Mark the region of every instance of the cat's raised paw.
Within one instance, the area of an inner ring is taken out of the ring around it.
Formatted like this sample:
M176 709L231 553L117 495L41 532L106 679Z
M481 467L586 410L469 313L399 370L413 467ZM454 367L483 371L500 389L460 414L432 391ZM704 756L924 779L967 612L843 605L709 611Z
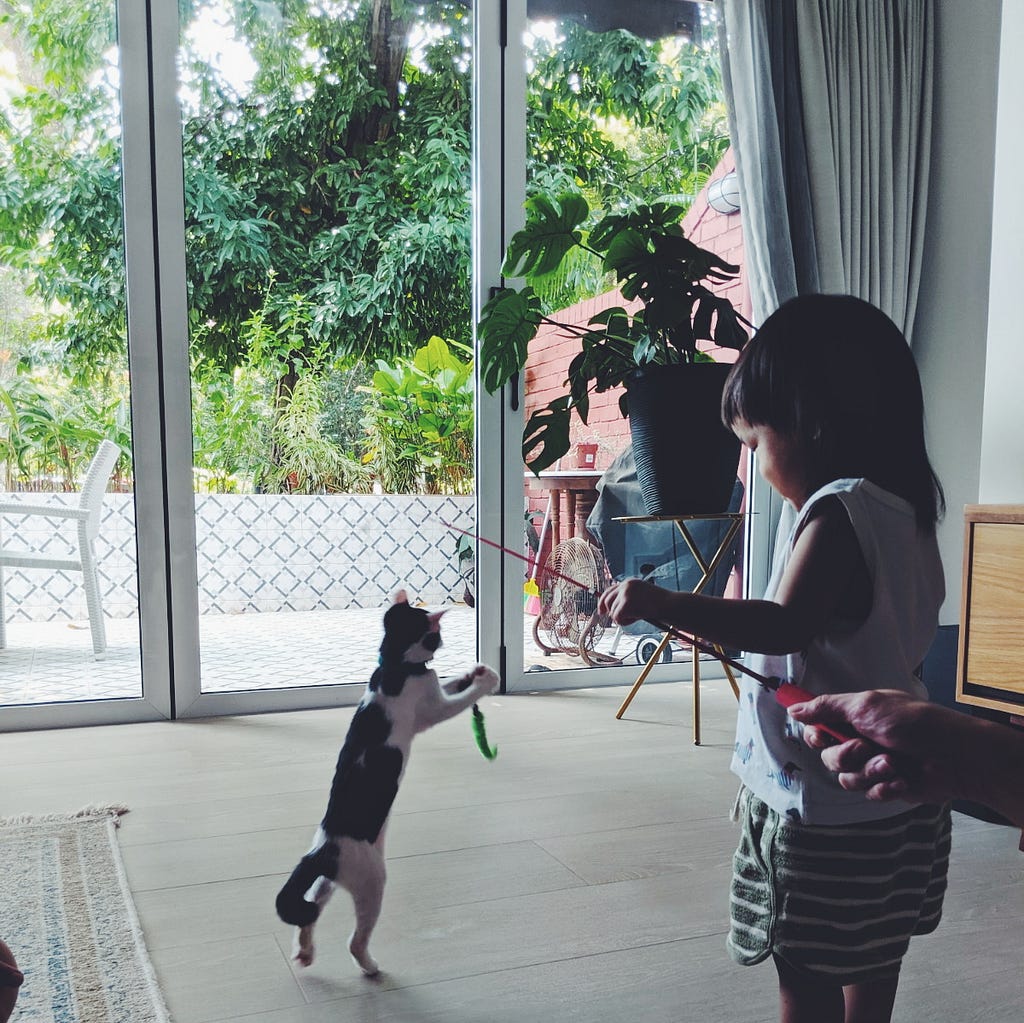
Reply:
M474 685L481 691L485 693L493 693L499 688L500 682L500 677L497 672L487 665L479 664L474 668L473 679Z

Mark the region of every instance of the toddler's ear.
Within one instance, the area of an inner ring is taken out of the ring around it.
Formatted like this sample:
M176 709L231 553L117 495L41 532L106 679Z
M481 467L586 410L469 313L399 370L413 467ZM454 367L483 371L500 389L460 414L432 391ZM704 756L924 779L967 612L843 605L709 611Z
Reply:
M408 597L405 589L399 589L394 594L392 600L393 604L404 603L408 603Z

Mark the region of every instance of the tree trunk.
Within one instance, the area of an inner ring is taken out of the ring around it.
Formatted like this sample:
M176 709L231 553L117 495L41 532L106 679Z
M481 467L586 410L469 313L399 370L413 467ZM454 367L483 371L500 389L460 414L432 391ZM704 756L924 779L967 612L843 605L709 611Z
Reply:
M391 134L393 120L398 106L399 82L401 78L407 53L408 20L394 16L391 0L373 0L367 41L368 51L387 99L387 105L375 107L361 120L355 120L350 124L346 149L351 154L357 153L364 147L384 140Z
M292 490L289 482L280 471L283 465L283 452L280 444L275 438L271 443L269 471L265 472L261 488L262 492L286 493ZM293 368L283 374L278 380L275 388L274 409L274 427L286 411L291 401L298 379L298 373ZM276 438L276 428L271 434Z

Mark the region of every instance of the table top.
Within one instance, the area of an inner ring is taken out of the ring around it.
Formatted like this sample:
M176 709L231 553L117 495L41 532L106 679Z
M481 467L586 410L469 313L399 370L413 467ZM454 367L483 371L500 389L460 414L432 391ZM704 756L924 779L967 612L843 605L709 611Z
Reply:
M697 520L711 520L715 519L730 520L741 519L752 513L746 512L723 512L721 513L711 513L660 515L624 516L614 517L613 521L627 523L644 523L664 521L671 522Z
M598 481L604 474L604 470L590 469L561 469L559 470L546 470L537 475L529 471L524 473L524 478L528 481L534 481L538 484L553 489L594 489Z

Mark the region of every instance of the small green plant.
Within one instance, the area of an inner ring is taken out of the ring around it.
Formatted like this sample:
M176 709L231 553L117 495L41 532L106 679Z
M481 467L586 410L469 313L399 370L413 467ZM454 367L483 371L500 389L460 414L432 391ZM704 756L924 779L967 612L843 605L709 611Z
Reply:
M193 461L196 489L202 492L227 493L251 490L253 480L264 464L269 443L271 408L265 381L249 369L240 369L230 373L194 365L192 375Z
M104 379L71 379L51 366L32 372L26 366L24 370L0 388L0 461L5 465L6 487L70 491L75 490L99 443L107 436L127 450L126 397ZM126 454L121 460L127 464L130 460Z
M272 438L278 454L277 460L264 479L272 484L273 490L307 494L334 492L366 493L370 488L370 473L356 459L347 454L321 432L323 405L321 385L317 376L309 371L299 376L286 407L275 421Z
M473 361L458 354L469 355L468 347L433 335L410 359L398 358L389 363L379 359L370 387L361 388L370 396L365 422L367 431L367 462L372 466L385 493L467 494L473 491L473 465L474 398L472 381Z

